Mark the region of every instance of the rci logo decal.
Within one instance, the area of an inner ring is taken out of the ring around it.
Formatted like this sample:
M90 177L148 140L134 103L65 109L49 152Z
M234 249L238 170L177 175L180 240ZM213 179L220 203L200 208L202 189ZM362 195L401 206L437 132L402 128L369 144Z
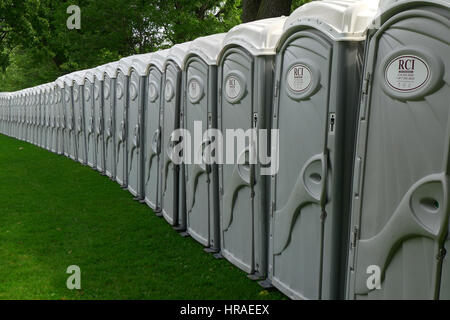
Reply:
M305 65L301 64L297 64L292 66L289 71L287 75L287 82L289 87L292 91L296 93L300 93L304 92L310 88L312 80L312 74L310 69Z
M387 66L385 73L385 77L389 87L398 92L413 92L423 87L428 81L430 77L430 68L424 60L414 55L402 55L391 60Z

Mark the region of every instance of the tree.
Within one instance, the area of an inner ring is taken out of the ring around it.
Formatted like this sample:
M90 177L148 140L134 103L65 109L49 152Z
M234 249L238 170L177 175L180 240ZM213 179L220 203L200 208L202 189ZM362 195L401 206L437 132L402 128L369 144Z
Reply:
M274 17L283 16L288 16L293 10L306 3L312 0L242 0L242 12L241 19L243 23L248 22L256 20Z

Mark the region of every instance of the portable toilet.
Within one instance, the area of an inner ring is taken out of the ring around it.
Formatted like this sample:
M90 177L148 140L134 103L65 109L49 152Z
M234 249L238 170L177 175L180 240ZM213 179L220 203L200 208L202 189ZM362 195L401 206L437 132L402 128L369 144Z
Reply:
M105 172L107 176L113 180L115 180L116 171L115 140L116 140L115 133L115 105L116 84L115 86L117 74L118 62L112 62L104 65L103 72L103 95L104 115L105 137Z
M191 143L191 157L190 162L184 165L184 182L186 198L186 218L188 234L212 252L220 251L220 227L218 203L218 170L217 163L206 163L204 150L211 147L211 138L202 133L208 129L217 129L217 59L225 37L225 33L198 38L193 41L190 46L185 61L183 72L183 81L186 85L183 97L180 125L191 133L192 137L195 132L195 125L201 124L201 141Z
M117 69L115 104L115 133L116 141L115 139L116 161L116 181L125 189L128 185L128 178L127 174L128 168L127 163L128 155L127 151L128 145L127 138L128 140L128 132L127 117L128 109L129 79L132 69L131 65L127 62L119 60Z
M24 89L20 97L19 103L16 107L14 111L15 115L15 129L14 138L19 139L20 139L21 133L21 117L20 117L22 110L25 110L27 102L28 102L28 94L26 89Z
M56 111L57 127L57 154L62 155L65 153L65 149L68 148L67 142L65 140L65 130L66 132L65 125L65 103L63 100L63 95L62 91L64 87L64 82L59 77L55 82L56 85L54 90L55 102Z
M162 213L167 222L180 231L184 231L186 227L185 214L181 213L179 209L179 179L180 163L173 162L173 154L176 144L174 132L180 125L180 106L183 89L182 78L182 70L184 66L184 61L191 42L184 43L175 45L169 50L167 58L163 68L163 80L164 84L163 95L162 113L161 158L161 191Z
M95 130L95 139L96 161L96 167L95 169L104 175L106 174L105 167L106 163L105 158L105 142L104 109L103 99L104 95L104 78L105 66L100 66L88 71L94 74L93 93L92 99L93 98Z
M126 155L127 156L126 165L127 187L130 193L134 196L136 200L143 200L143 157L141 140L143 139L143 126L142 119L145 96L146 74L145 63L140 56L130 56L120 60L121 63L130 67L128 72L127 109L126 126L127 130Z
M23 90L20 103L17 107L16 112L16 129L15 138L22 139L22 113L26 110L30 110L31 116L31 130L30 143L35 144L36 124L36 117L35 102L32 95L31 90L28 88Z
M449 177L450 115L449 108L450 86L450 14L448 1L382 1L380 13L368 35L362 92L360 106L352 198L350 250L348 266L347 299L450 299L450 263L445 251L450 249L450 241L448 237L449 212Z
M48 83L41 86L41 98L43 102L44 106L44 119L43 142L43 146L46 150L51 151L51 103L49 91L50 85L49 83Z
M87 70L84 70L73 73L73 103L74 123L74 127L76 138L77 161L83 164L87 165L87 151L86 122L84 112L84 89L86 78L86 74Z
M144 155L143 181L144 187L144 202L159 216L161 212L161 181L160 168L161 146L161 125L160 121L162 113L163 89L163 67L167 57L168 49L143 55L141 60L143 60L147 76L146 92L145 96L144 129L144 139L143 143Z
M83 109L85 122L86 150L86 157L87 165L92 168L96 168L96 159L95 138L96 140L95 132L94 109L93 96L94 74L91 70L87 70L84 74L83 99Z
M57 91L59 91L58 86L55 81L55 83L53 83L49 89L50 100L51 110L51 129L52 134L51 143L51 151L54 153L58 154L59 152L58 145L59 147L59 142L58 140L60 128L59 123L59 119L58 100Z
M39 130L38 137L38 146L42 148L45 148L45 135L46 131L45 122L45 97L43 93L44 87L45 86L41 85L35 87L36 95L37 100L39 104L39 123L38 128L39 126L38 132Z
M77 142L75 126L74 105L73 95L74 73L64 76L64 90L62 91L65 108L64 110L65 114L68 148L67 152L69 157L73 160L77 160Z
M346 251L347 246L349 199L354 150L355 128L366 30L376 14L376 8L371 7L364 1L343 1L325 0L308 3L294 11L285 23L283 34L277 47L277 55L272 129L278 130L279 140L277 145L272 146L273 156L278 159L277 172L272 175L271 188L269 243L269 282L292 299L340 299L344 298Z
M232 263L249 274L256 280L267 275L267 244L268 230L267 203L269 199L267 187L267 177L261 174L261 164L253 157L256 153L252 131L263 129L270 129L270 120L273 86L273 73L276 43L281 35L286 17L281 17L262 20L239 25L231 29L225 37L223 49L220 54L218 76L219 103L218 108L218 129L223 133L223 147L235 153L224 152L224 164L219 165L219 205L221 224L221 254ZM235 148L234 144L236 136L240 131L247 134L247 138ZM229 138L227 132L237 133ZM234 159L230 159L232 154Z

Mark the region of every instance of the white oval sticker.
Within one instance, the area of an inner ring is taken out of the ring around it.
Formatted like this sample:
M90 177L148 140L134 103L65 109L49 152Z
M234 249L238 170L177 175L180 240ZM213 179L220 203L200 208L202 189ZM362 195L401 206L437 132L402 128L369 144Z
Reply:
M149 98L151 102L153 102L157 99L158 95L157 89L155 84L153 83L151 83L149 87Z
M104 87L104 98L107 99L109 98L110 92L110 86L107 84L105 84Z
M430 68L424 60L414 55L402 55L395 58L389 62L385 71L385 78L389 86L396 91L401 92L413 92L423 87L430 77Z
M189 95L192 100L196 100L200 97L201 91L200 83L195 79L192 79L189 83L189 87L188 89Z
M173 87L170 81L166 81L165 88L165 97L166 101L170 101L173 97L174 93Z
M230 76L226 79L225 92L226 94L229 99L236 99L240 94L242 89L241 86L240 82L238 78L234 76Z
M131 81L130 88L130 97L132 101L135 101L138 95L137 83L133 81L132 83Z
M301 93L309 89L311 85L312 79L312 74L310 69L306 66L302 64L297 64L292 66L289 71L287 77L287 83L290 89L296 93Z

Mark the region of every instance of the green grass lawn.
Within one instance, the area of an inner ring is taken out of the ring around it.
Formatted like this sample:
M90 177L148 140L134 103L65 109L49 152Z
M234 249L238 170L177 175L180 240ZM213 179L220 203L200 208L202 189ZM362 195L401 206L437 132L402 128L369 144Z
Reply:
M89 168L71 160L24 142L0 135L0 299L279 299L285 297L276 291L265 291L255 282L248 279L245 274L225 260L218 260L204 252L201 245L190 238L183 238L166 223L164 219L156 217L148 207L133 200L132 195L121 189L119 185ZM81 290L69 290L66 286L66 268L71 265L78 265L81 269Z

